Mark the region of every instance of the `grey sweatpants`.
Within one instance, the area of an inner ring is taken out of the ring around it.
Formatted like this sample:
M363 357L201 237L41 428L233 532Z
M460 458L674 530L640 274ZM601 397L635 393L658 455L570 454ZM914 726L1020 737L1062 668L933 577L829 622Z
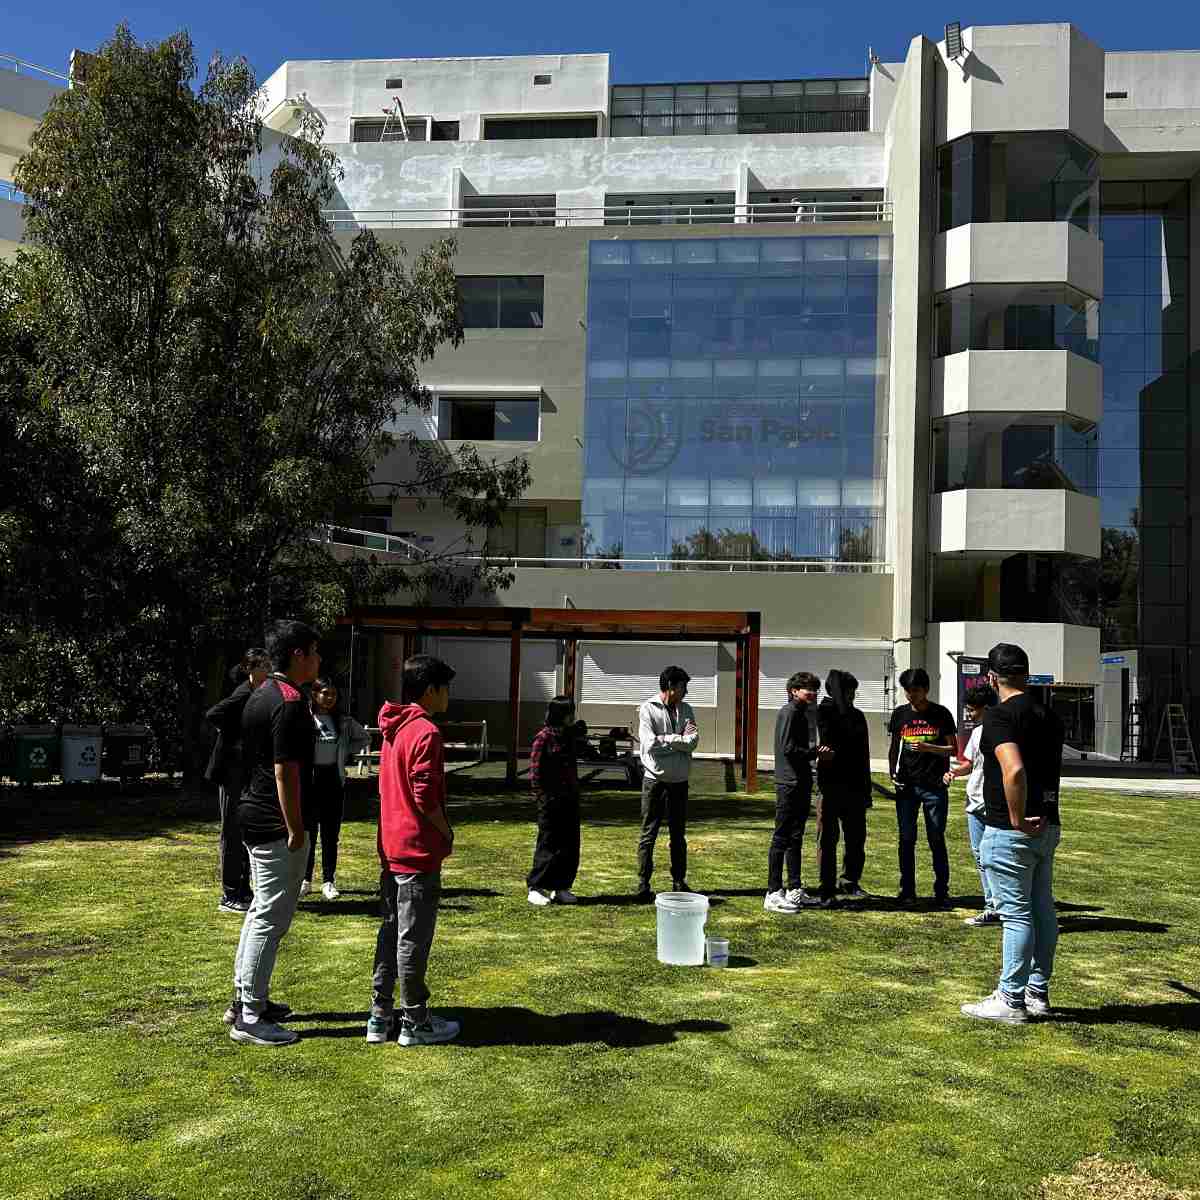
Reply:
M441 871L398 876L385 869L380 876L382 924L378 934L373 976L372 1008L376 1015L391 1015L394 1010L394 992L398 980L403 1018L418 1024L426 1021L429 992L425 977L435 929L441 888Z
M242 927L234 967L234 999L241 999L244 1010L261 1014L267 1001L279 943L291 924L297 905L307 860L308 840L307 834L301 847L293 852L288 849L286 838L248 848L254 895Z

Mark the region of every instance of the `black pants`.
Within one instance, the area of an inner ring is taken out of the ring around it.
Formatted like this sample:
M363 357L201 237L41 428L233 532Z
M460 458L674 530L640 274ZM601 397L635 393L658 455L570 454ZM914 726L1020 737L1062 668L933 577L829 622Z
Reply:
M653 855L655 843L663 820L667 820L669 833L671 875L673 883L685 882L687 866L686 817L688 793L688 781L666 783L647 775L643 778L641 810L642 825L638 848L638 872L641 886L648 889L653 869Z
M537 798L537 838L534 851L532 868L527 877L527 888L548 891L570 890L574 882L579 868L581 831L579 799L575 795L555 796L539 794Z
M333 882L336 874L338 847L343 816L343 784L336 764L313 766L310 786L304 789L304 826L309 835L308 859L305 878L311 881L314 873L317 835L319 830L322 850L322 877L324 882Z
M783 889L783 870L786 862L789 889L799 888L801 884L802 845L806 824L811 814L811 789L795 783L787 784L776 784L776 820L768 856L768 892L775 892Z
M219 784L218 795L220 826L218 855L223 899L229 901L248 900L252 898L249 857L240 833L237 812L242 783L242 774L239 766L226 767L223 783Z
M837 865L839 831L844 842L843 863L840 881L849 885L857 885L860 881L865 862L866 822L866 802L861 795L848 796L832 789L822 792L817 809L818 862L822 898L835 896L839 880Z

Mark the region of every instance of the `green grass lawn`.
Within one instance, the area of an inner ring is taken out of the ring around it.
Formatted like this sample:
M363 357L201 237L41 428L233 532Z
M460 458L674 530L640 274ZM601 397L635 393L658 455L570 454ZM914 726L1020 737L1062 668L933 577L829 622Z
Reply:
M431 1048L367 1047L363 1037L377 920L374 803L365 793L353 798L343 836L340 901L307 898L281 951L273 993L293 1005L302 1042L277 1051L235 1045L221 1024L239 921L216 910L215 801L201 811L172 796L0 791L0 1195L26 1199L429 1200L440 1197L777 1197L849 1200L1037 1196L1039 1182L1092 1154L1133 1162L1175 1188L1200 1182L1200 895L1200 801L1083 791L1067 794L1057 885L1063 927L1050 1023L1012 1029L968 1020L957 1009L995 987L1000 934L963 926L979 896L958 798L949 829L957 910L895 911L888 902L784 918L761 910L773 799L727 793L713 767L693 781L690 882L714 896L708 931L730 937L732 969L668 968L655 962L654 910L626 903L633 884L638 796L617 788L587 791L579 893L596 901L575 909L529 907L523 886L534 835L527 795L466 773L451 779L456 839L430 972L436 1010L463 1020L461 1043ZM888 803L871 812L865 887L886 896L896 891L895 820ZM928 852L919 847L919 890L931 891Z

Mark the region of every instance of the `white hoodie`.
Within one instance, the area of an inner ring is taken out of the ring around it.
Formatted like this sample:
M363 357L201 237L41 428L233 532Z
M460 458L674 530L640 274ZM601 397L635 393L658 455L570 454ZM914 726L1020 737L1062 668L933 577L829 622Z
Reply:
M640 758L647 775L659 781L670 783L688 781L693 753L699 744L698 730L686 735L682 732L689 721L696 726L694 711L686 701L681 701L676 709L674 719L660 695L654 695L639 706L639 725L638 730Z

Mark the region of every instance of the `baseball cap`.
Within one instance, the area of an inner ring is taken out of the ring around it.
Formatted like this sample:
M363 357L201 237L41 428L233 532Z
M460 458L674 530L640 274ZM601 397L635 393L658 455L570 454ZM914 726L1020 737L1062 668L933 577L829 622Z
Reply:
M1026 651L1016 644L1000 643L992 647L988 655L988 668L999 676L1029 674L1029 660Z

